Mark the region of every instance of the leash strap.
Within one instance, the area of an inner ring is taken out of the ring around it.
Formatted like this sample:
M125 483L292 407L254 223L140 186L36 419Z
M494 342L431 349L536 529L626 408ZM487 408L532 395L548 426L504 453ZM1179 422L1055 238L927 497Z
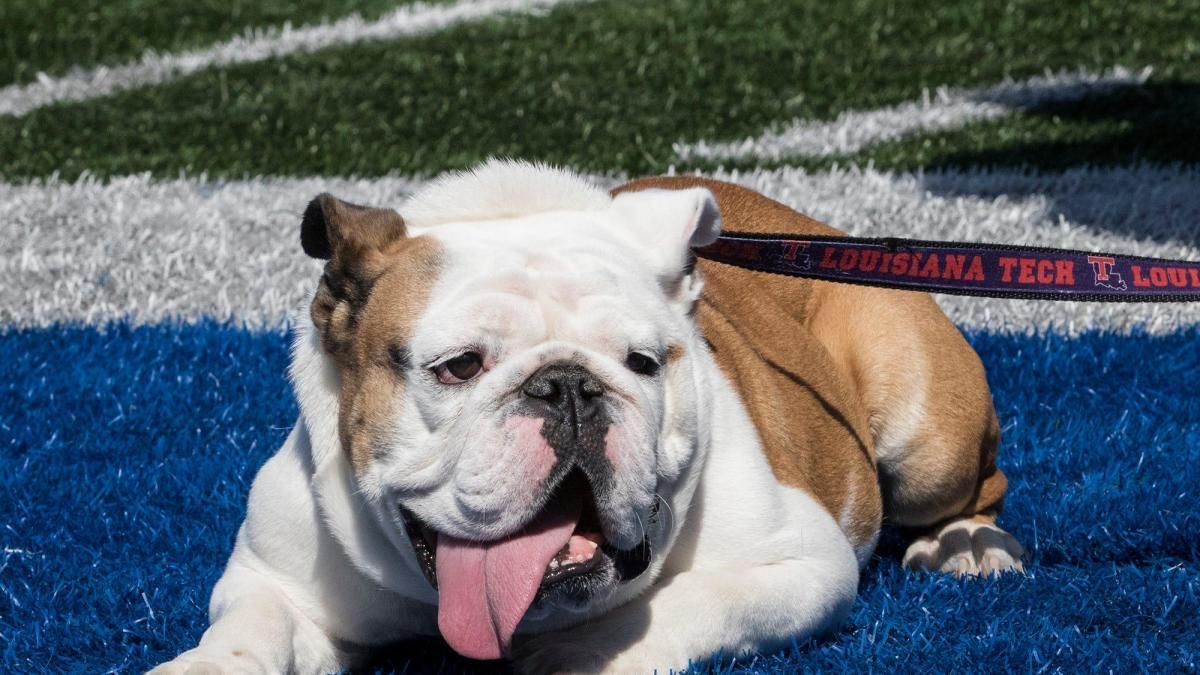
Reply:
M928 241L893 238L811 237L800 239L788 235L724 232L712 245L694 250L702 258L764 272L829 281L952 294L1017 299L1072 300L1102 302L1200 302L1200 262L1167 260L1154 258L1026 246Z

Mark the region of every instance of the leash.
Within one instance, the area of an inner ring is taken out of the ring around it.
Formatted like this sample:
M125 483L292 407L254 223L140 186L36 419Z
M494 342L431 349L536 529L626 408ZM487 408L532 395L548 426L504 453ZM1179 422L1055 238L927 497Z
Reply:
M902 289L984 297L1105 302L1200 302L1200 262L1184 261L1029 246L929 241L894 238L869 238L822 236L799 238L787 235L723 232L714 243L694 251L699 257L748 269L803 278Z

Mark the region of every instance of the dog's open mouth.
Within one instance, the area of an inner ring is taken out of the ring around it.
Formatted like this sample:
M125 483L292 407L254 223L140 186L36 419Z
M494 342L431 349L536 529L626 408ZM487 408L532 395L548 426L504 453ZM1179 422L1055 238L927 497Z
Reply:
M650 546L647 540L630 550L619 550L605 539L590 484L578 470L563 478L540 513L519 532L500 540L484 542L463 541L435 531L402 506L400 512L424 575L439 592L439 626L446 640L459 652L471 658L492 659L503 657L519 621L531 606L547 602L572 602L580 604L601 591L640 575L650 564Z

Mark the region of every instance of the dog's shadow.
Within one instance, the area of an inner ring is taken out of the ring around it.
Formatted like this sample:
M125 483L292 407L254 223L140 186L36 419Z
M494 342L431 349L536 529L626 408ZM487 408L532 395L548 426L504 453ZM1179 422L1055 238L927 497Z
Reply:
M435 639L403 641L380 651L379 656L366 665L352 671L353 675L377 674L382 675L420 674L425 675L463 675L508 674L514 672L508 664L501 662L484 662L468 660L454 653L444 641Z

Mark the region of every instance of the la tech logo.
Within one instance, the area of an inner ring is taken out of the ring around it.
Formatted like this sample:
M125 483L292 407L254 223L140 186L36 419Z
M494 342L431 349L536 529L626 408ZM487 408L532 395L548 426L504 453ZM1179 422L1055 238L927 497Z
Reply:
M1200 289L1200 268L1178 264L1147 264L1130 264L1129 268L1132 278L1132 284L1136 288ZM1092 268L1096 285L1107 289L1123 291L1128 290L1128 285L1119 273L1114 271L1115 261L1113 257L1105 256L1088 256L1088 261Z
M795 268L801 270L811 270L811 258L808 252L810 243L802 241L786 241L782 243L783 249L782 259L788 262Z
M1117 291L1124 291L1128 289L1127 284L1119 273L1113 271L1116 259L1106 256L1089 256L1087 259L1093 270L1095 286Z

